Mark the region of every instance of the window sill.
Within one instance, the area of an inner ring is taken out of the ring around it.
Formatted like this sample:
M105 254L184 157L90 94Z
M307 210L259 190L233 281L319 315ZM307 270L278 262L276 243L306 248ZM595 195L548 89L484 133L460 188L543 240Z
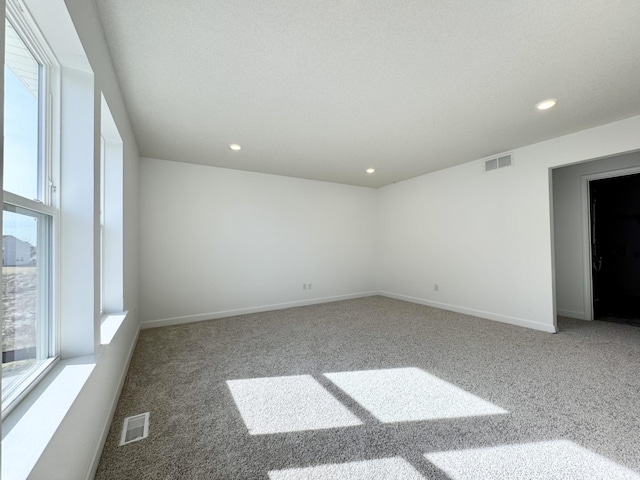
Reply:
M66 360L58 361L24 397L15 406L5 417L2 422L2 461L0 478L27 479L50 442L96 367L96 359L94 355L90 355ZM109 346L126 319L128 311L102 315L100 326L100 342L102 346Z
M2 419L4 420L19 403L24 398L32 391L35 387L53 368L60 359L56 356L39 362L30 372L26 372L23 379L19 381L15 387L11 388L11 392L7 395L3 395L2 402ZM3 377L3 390L8 387L4 383Z
M123 312L111 313L104 314L101 318L100 333L100 341L101 345L109 345L124 322L127 316L128 310Z
M96 366L95 359L93 355L58 362L51 371L15 408L2 423L2 477L18 480L27 478L56 432Z

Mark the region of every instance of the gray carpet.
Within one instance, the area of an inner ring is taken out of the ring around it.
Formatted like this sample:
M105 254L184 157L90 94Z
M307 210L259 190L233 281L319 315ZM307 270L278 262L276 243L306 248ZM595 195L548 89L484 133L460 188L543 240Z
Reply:
M560 319L561 332L554 335L380 297L360 299L142 331L97 472L96 479L272 479L444 479L463 480L556 478L561 479L640 479L640 328L621 324ZM149 438L118 447L124 417L150 411Z

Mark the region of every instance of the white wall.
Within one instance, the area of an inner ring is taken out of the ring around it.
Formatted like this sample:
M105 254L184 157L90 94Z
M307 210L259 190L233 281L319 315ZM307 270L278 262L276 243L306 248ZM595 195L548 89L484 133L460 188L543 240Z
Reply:
M374 246L375 228L375 190L350 186L152 159L142 158L141 163L141 315L146 326L204 319L271 308L305 304L366 294L375 290ZM313 289L304 291L301 285L311 281Z
M514 150L514 166L486 173L480 160L375 190L143 158L141 169L141 303L144 326L158 326L374 292L546 331L555 331L555 301L550 178L552 168L640 149L640 116ZM302 282L313 282L312 291L302 291Z
M548 203L547 178L546 171L524 161L518 151L514 153L514 166L487 173L483 172L483 162L469 163L381 189L380 222L380 289L387 294L440 307L493 318L544 330L544 319L549 317L549 303L537 300L548 296L551 276L542 263L530 260L535 257L550 259L549 227L540 228L549 218L542 207ZM434 291L434 283L438 283L439 291Z
M124 306L136 320L138 316L137 307L139 296L139 266L138 262L139 244L139 153L125 104L107 45L94 1L76 0L64 0L95 75L95 82L97 91L96 104L101 104L99 92L102 92L110 110L123 143L123 169L124 185L123 194L124 216L123 220L124 238L124 286ZM100 108L96 106L96 122L100 122Z
M97 244L95 211L97 207L94 197L97 183L94 134L95 128L94 96L95 89L93 75L76 70L62 67L61 107L62 127L59 132L61 141L59 193L60 201L60 260L59 264L60 318L64 319L59 328L61 359L92 354L97 340L99 313L94 309L98 292L96 279L96 252Z
M554 228L557 305L558 314L575 318L589 319L589 300L585 294L585 282L590 272L585 272L583 232L584 228L583 221L588 221L588 217L583 218L583 202L581 193L583 176L640 166L640 152L627 154L555 169L553 173Z
M555 331L554 278L552 255L550 168L640 149L640 116L628 119L514 150L514 166L485 174L480 160L385 187L379 190L379 289L387 295L547 331ZM440 291L434 291L433 283L439 283Z

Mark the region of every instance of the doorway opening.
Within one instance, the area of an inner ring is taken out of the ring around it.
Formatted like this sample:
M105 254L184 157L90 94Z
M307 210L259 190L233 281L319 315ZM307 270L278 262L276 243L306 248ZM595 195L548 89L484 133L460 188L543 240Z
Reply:
M591 264L593 303L593 319L624 322L640 327L640 174L633 174L589 181Z

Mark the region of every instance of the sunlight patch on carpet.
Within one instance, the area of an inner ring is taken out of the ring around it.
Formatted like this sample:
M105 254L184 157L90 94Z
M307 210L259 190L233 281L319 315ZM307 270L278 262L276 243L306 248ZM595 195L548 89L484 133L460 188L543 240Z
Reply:
M252 435L291 432L345 427L361 425L361 421L309 375L228 380L227 384L245 424Z
M436 377L418 368L397 368L391 369L330 373L323 374L327 378L383 423L418 421L486 415L507 414L507 411L450 383Z
M404 459L397 457L378 459L336 464L319 465L319 466L270 471L269 480L359 480L363 479L378 480L424 480L423 476L419 473Z
M446 473L451 480L511 480L515 478L524 478L554 480L576 479L585 480L640 480L640 475L606 458L567 440L556 440L523 444L431 453L423 455L431 462Z

